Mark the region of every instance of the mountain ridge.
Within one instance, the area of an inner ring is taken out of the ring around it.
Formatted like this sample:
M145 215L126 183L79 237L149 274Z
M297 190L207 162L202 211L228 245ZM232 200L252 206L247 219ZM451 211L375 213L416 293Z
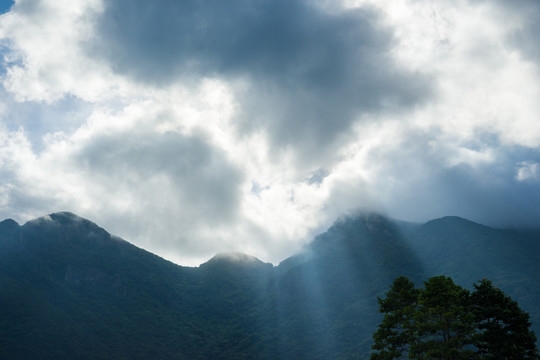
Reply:
M532 316L533 328L537 331L540 320L540 293L534 285L540 272L538 236L534 233L495 229L454 217L436 219L423 225L395 221L379 214L361 214L340 218L324 233L317 236L304 252L288 258L275 267L249 255L238 253L218 254L198 267L185 267L172 263L116 237L94 223L69 212L48 214L20 225L11 220L0 221L0 348L13 359L26 358L40 359L77 356L82 359L132 358L183 359L367 359L373 333L380 318L377 301L397 276L404 275L419 283L433 275L447 274L466 287L485 276L518 301Z
M497 232L500 231L540 234L540 227L500 228L489 226L458 216L445 216L427 221L423 223L404 221L387 217L379 213L371 212L359 213L352 215L342 216L335 221L326 232L315 237L312 242L308 244L307 251L322 235L333 231L333 229L351 221L352 218L356 221L362 220L369 228L371 220L393 222L400 231L408 227L417 228L421 227L426 228L436 227L440 229L441 225L448 226L459 229L465 227L471 229L480 229ZM73 226L80 223L84 224L86 228L92 228L96 231L102 233L107 233L110 238L120 241L130 242L122 238L109 233L104 229L93 222L74 213L67 211L59 211L42 216L28 221L21 225L10 217L0 221L0 232L5 233L10 233L26 226L28 227L49 222L56 225L64 225ZM250 254L236 251L226 251L217 253L201 265L219 259L230 258L245 259L251 258L266 264L264 261ZM294 254L282 260L275 267L288 260L297 256L305 256L306 248L299 253ZM176 264L183 267L189 267L185 265Z

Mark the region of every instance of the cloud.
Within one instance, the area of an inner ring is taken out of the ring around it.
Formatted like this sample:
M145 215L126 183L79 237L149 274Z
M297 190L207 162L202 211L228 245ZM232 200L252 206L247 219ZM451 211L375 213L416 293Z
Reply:
M368 11L359 11L329 14L314 5L297 0L249 1L241 0L211 1L185 1L181 3L165 0L148 3L143 1L129 2L119 0L109 2L99 20L98 54L104 53L117 72L129 74L145 82L171 82L179 77L225 75L229 74L259 76L268 80L293 77L290 82L295 85L301 80L305 84L319 87L344 81L350 67L358 60L371 61L384 59L391 33L377 28L377 13Z
M161 86L177 81L190 82L206 77L223 78L236 84L235 95L239 102L241 116L237 125L241 131L266 130L274 146L298 151L304 160L324 154L337 141L351 141L344 136L352 123L362 115L383 110L391 111L415 105L429 95L429 81L418 74L403 69L393 61L391 51L393 43L392 29L383 26L376 11L366 8L351 10L335 9L332 13L313 2L298 0L247 1L241 0L215 1L189 1L177 2L168 0L128 2L119 0L108 2L97 26L99 33L90 50L109 61L114 71L144 83Z
M540 46L537 40L537 35L540 30L540 4L535 1L525 1L517 10L514 5L513 7L511 2L504 2L506 12L507 11L515 14L516 24L514 32L510 34L509 39L510 43L522 53L527 58L535 62L537 66L540 64Z
M228 160L226 154L211 144L203 134L190 134L164 129L158 126L169 121L176 115L163 104L150 102L142 105L132 106L116 114L95 112L84 126L73 132L57 133L45 139L45 149L35 155L24 131L3 131L1 140L0 166L5 173L2 191L5 205L4 216L10 216L9 211L20 212L19 207L31 213L62 209L69 209L92 218L125 237L135 239L150 248L164 250L181 241L193 253L211 255L207 250L208 242L217 241L201 233L201 229L218 228L238 220L241 197L240 186L243 182L243 172Z
M95 18L102 12L102 2L98 0L85 1L81 0L66 1L18 0L8 13L2 15L0 23L0 48L4 48L2 52L5 74L2 79L3 87L12 94L17 101L32 101L53 103L69 95L88 101L103 100L129 91L126 83L98 61L86 56L85 45L94 35Z
M536 204L540 197L540 185L536 174L540 153L539 149L517 146L507 147L496 137L467 140L458 137L448 138L448 133L435 131L427 132L421 127L413 127L401 121L392 123L376 123L368 128L361 126L362 134L358 135L360 141L345 150L346 159L339 164L324 181L333 190L325 203L340 207L337 214L357 208L375 210L403 220L421 222L448 215L458 215L488 225L497 227L516 226L537 227L540 212Z
M387 196L393 196L392 202L399 205L393 208L395 216L404 219L427 219L451 215L458 215L486 225L498 227L518 226L537 227L540 212L534 204L540 200L540 187L538 182L525 182L515 178L513 171L516 159L521 159L520 155L509 156L498 152L496 161L483 162L476 166L472 166L467 163L461 163L448 167L431 166L427 172L420 173L413 183L403 182L399 191L392 191ZM421 203L420 207L410 205Z
M459 215L491 225L538 225L540 142L538 66L534 38L536 2L526 0L520 7L505 1L348 0L340 2L292 0L156 1L57 1L19 0L0 22L1 83L0 96L0 215L22 221L54 211L68 210L95 221L109 231L178 263L196 265L221 251L242 251L276 263L298 250L341 215L358 209L379 211L398 218L420 221L446 215Z
M517 164L517 169L515 177L517 181L536 181L540 179L540 163L532 161L522 161Z
M238 184L241 180L241 173L228 163L225 157L199 137L187 136L176 133L166 133L122 131L116 134L98 134L89 139L87 145L80 148L70 161L76 162L86 177L100 183L105 182L108 191L116 189L119 194L123 188L140 193L150 192L144 201L139 194L128 206L133 209L141 205L171 201L171 205L184 206L189 203L189 213L198 218L202 218L210 225L234 218L238 204Z
M510 48L518 51L526 59L533 62L538 66L540 58L540 46L536 40L536 36L540 30L540 4L534 0L525 0L520 2L519 6L516 6L515 2L507 0L497 0L493 1L479 0L469 0L469 2L475 6L485 8L489 10L491 18L497 22L502 27L511 29L501 40L506 41Z
M128 130L106 135L97 133L82 147L78 147L68 161L77 163L69 168L79 170L79 175L86 183L88 195L104 194L96 198L92 197L92 203L88 205L95 217L114 217L102 220L108 224L114 220L127 227L115 225L112 229L118 229L123 236L149 242L148 246L166 249L180 242L186 252L208 255L208 247L218 248L227 246L205 233L204 229L221 228L239 220L242 173L222 155L220 151L209 144L201 137L184 135L177 133L159 133L152 131L138 132ZM105 209L111 206L115 209Z

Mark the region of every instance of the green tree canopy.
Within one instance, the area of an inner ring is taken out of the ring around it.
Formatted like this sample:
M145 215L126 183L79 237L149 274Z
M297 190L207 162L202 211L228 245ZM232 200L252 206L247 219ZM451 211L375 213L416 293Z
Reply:
M419 305L415 314L414 323L416 342L412 347L409 357L413 359L471 359L474 352L466 347L472 343L474 328L474 317L469 309L470 297L469 291L455 284L450 277L439 276L431 278L425 282L425 289L420 292Z
M529 314L523 311L517 303L499 289L494 287L490 280L484 279L475 285L471 298L472 307L478 332L474 342L482 359L501 359L518 360L539 359L536 343L536 336L530 329Z
M437 359L442 360L475 359L521 360L540 359L536 345L536 338L530 327L529 315L520 308L517 303L485 279L475 285L472 293L453 282L451 278L443 276L435 276L424 282L424 289L416 289L411 281L405 277L400 277L395 280L384 298L379 298L380 311L385 315L374 336L373 351L370 360L410 359L425 360Z
M374 334L375 344L373 348L380 352L371 355L371 360L382 360L399 358L407 354L411 346L414 342L413 321L414 314L416 309L419 295L419 291L410 280L403 276L396 279L387 293L384 299L379 298L380 311L386 314L378 329Z

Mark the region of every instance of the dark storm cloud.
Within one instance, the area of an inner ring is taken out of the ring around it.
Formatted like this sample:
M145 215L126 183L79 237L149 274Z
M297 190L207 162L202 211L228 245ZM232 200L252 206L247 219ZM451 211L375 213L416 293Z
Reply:
M115 71L142 82L158 86L177 81L190 82L202 77L219 77L231 80L243 80L249 84L236 94L242 103L239 124L242 130L266 128L275 144L301 148L304 153L318 152L347 130L357 115L378 111L382 108L399 108L417 103L429 92L425 79L400 69L392 60L389 54L393 44L392 32L380 25L379 14L367 8L329 13L311 2L300 0L237 0L133 1L113 0L106 3L107 7L98 25L100 33L99 41L92 46L93 52L105 56Z
M389 33L377 32L370 18L376 18L376 13L358 11L337 15L330 15L299 0L235 0L183 1L159 0L150 2L113 0L107 3L107 8L99 26L108 56L118 72L126 72L146 82L169 82L180 76L187 77L191 76L232 74L270 77L290 78L291 83L302 82L307 86L323 87L342 82L349 76L351 67L358 60L369 62L374 53L384 52Z

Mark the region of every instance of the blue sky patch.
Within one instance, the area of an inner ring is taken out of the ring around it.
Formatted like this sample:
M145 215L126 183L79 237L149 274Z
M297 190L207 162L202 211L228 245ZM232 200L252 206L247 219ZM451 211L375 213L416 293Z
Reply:
M8 12L11 7L14 3L14 1L10 0L0 0L0 14L2 14Z

